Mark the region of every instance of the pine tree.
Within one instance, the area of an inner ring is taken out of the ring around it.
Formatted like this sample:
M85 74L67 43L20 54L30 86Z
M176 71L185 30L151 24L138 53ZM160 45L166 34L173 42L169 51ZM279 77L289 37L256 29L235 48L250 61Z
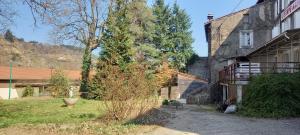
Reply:
M176 69L182 71L185 69L187 61L191 57L193 53L192 46L193 41L191 27L191 22L190 18L184 10L182 9L175 3L172 9L165 5L164 0L156 0L153 7L153 13L156 17L155 26L155 30L154 41L156 48L160 50L163 57L168 60L171 66Z
M157 46L155 47L161 51L161 55L164 56L169 52L172 45L172 42L169 35L170 35L170 24L171 14L170 10L168 6L165 6L164 0L156 0L153 6L153 14L154 14L156 18L155 25L154 44Z
M130 27L130 32L133 38L134 38L135 60L141 64L146 65L152 73L160 63L159 50L155 48L155 44L153 43L154 29L155 23L154 25L155 18L152 13L152 9L147 6L147 1L145 0L132 0L129 5L128 19L131 20Z
M185 11L178 6L176 2L173 6L172 13L172 17L170 23L171 37L172 43L172 47L170 48L169 57L172 67L173 67L181 71L185 69L187 61L191 57L193 53L192 46L193 40L192 35L192 31L190 30L191 26L191 22L190 18Z
M100 60L108 61L112 64L121 66L125 66L128 63L132 61L133 53L132 46L133 48L133 39L130 33L130 21L127 16L128 12L128 2L124 0L116 0L116 1L112 3L110 8L109 11L108 18L106 23L106 27L103 34L103 43L102 50L100 56Z
M7 30L4 35L4 37L7 41L12 42L14 42L15 37L10 30Z

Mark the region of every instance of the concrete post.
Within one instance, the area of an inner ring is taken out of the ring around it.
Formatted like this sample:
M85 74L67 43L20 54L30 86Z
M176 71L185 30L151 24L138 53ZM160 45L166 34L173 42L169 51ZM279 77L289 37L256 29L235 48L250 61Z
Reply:
M242 101L242 85L237 85L237 103L241 103Z
M33 97L38 97L39 95L39 87L34 87L33 90L34 88Z
M225 102L227 97L227 92L226 87L227 86L223 85L223 102Z

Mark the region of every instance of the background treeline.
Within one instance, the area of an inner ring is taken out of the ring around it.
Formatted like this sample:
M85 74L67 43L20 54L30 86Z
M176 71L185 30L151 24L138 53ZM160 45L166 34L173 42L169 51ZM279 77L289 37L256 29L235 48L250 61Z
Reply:
M147 0L131 0L118 5L121 7L114 7L109 10L106 26L103 33L103 39L100 56L101 60L112 58L112 55L118 55L113 59L118 59L118 64L129 62L133 62L133 61L148 65L150 69L155 70L160 67L163 60L168 61L172 68L183 71L185 69L187 61L193 55L192 45L193 41L191 29L191 22L190 18L184 10L179 7L176 3L171 7L169 5L165 5L164 0L156 0L152 7L147 7ZM120 37L123 37L120 41ZM116 3L120 2L120 0Z

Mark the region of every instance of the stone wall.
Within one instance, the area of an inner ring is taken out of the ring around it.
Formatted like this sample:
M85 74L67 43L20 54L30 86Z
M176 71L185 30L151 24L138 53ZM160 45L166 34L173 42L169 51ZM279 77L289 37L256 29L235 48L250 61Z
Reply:
M166 87L162 88L160 92L160 97L163 99L175 99L173 100L180 99L186 99L196 91L207 89L207 81L203 79L201 79L196 76L191 75L187 74L179 73L177 76L177 84L176 86Z
M207 79L208 79L208 57L200 57L196 59L194 63L187 66L187 70L188 74L194 75L200 78Z
M197 90L196 90L187 97L187 103L190 104L206 104L210 103L210 95L208 91L207 87L203 87L201 88Z
M212 85L218 81L218 72L228 65L227 61L233 58L240 56L244 56L262 46L271 39L273 22L272 2L267 1L257 5L223 17L213 20L206 24L207 32L209 52L209 81ZM241 30L253 30L253 48L240 48L239 37ZM246 18L250 18L248 22L245 21Z

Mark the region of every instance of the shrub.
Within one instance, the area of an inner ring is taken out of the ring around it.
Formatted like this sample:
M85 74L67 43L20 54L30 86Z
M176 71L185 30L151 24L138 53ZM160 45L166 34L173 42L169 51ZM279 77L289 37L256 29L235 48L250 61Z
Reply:
M155 95L157 88L155 79L148 76L145 72L145 68L139 65L135 64L128 64L125 68L121 68L117 65L107 64L106 62L98 65L98 71L96 75L93 80L93 93L99 96L99 98L105 101L105 106L108 110L107 117L114 120L122 120L140 115L153 108L153 106L157 104L157 99Z
M4 35L5 40L6 40L10 42L14 42L15 37L14 36L10 30L7 30Z
M163 99L162 105L169 105L169 102L166 98L164 101Z
M23 97L33 96L34 91L33 87L32 87L29 85L27 85L23 93Z
M62 70L55 70L51 77L51 79L49 81L49 87L47 89L52 93L50 94L54 97L67 97L69 93L70 84L69 83L69 79L67 78Z
M256 77L252 78L250 84L247 86L244 100L241 108L240 113L247 116L260 117L270 117L275 118L300 116L300 73L291 74L284 73L278 74L273 75L269 74Z

